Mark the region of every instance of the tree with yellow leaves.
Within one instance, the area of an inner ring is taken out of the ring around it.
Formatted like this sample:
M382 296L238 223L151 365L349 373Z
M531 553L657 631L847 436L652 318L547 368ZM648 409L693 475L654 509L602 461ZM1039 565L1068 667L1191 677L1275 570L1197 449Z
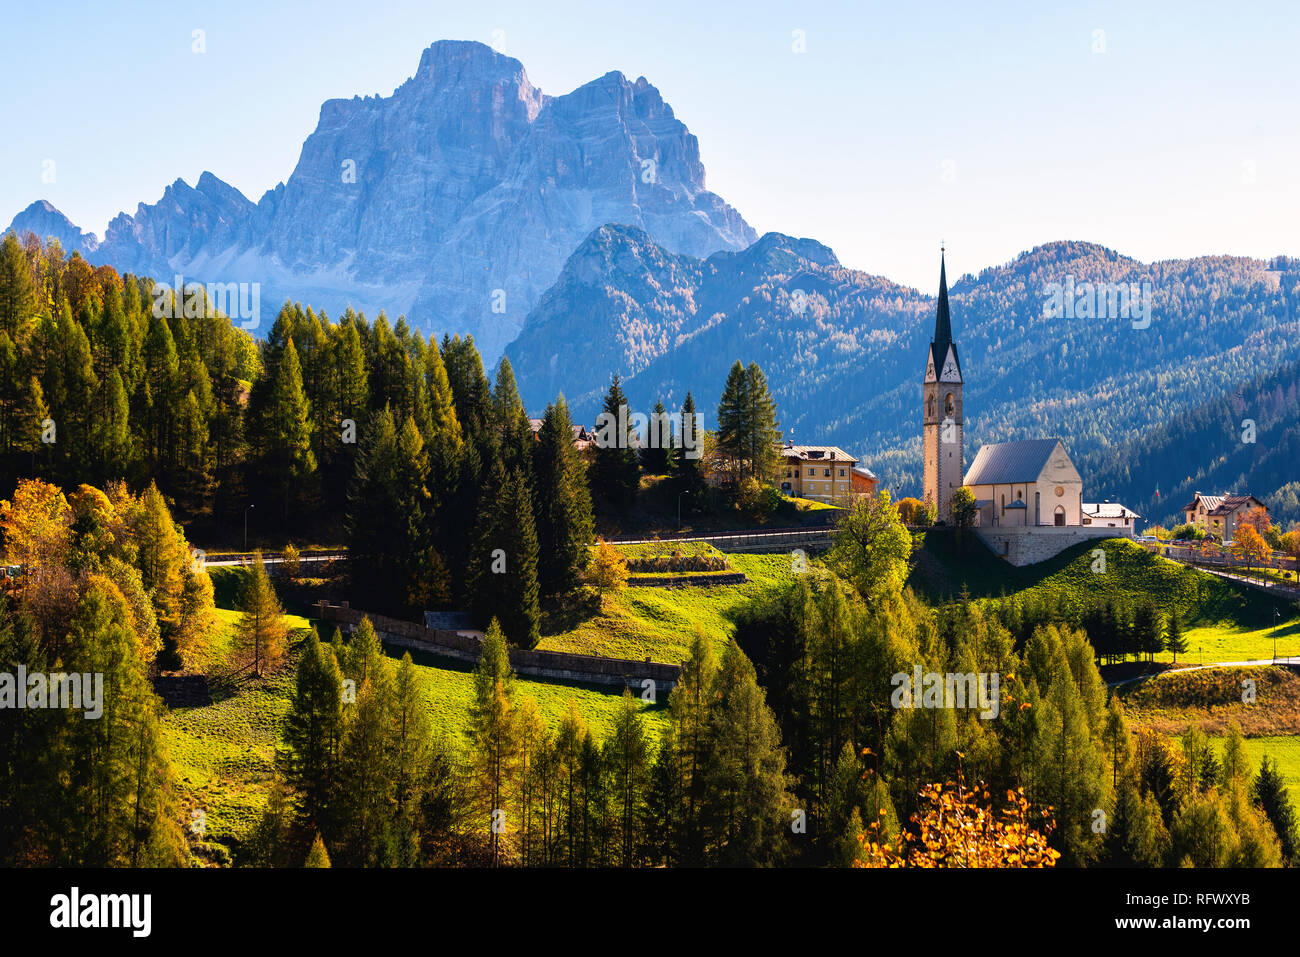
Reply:
M626 560L614 547L602 538L598 540L596 553L587 569L586 575L588 582L596 588L603 601L606 594L618 592L627 584L629 573Z
M1030 805L1022 789L1006 792L1006 802L1000 810L994 810L989 791L984 787L967 788L959 775L958 783L929 784L920 792L920 809L910 818L916 830L901 830L895 840L882 839L880 822L872 822L860 837L861 849L854 866L870 868L916 867L920 868L1053 867L1061 854L1047 845L1054 826L1050 807L1037 812L1041 826L1032 825Z

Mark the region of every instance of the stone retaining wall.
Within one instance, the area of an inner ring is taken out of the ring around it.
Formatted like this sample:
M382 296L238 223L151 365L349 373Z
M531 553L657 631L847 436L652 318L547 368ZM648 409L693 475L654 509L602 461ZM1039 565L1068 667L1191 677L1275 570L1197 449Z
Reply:
M748 581L747 575L740 572L729 573L660 575L648 574L633 574L627 581L628 586L669 588L684 587L703 587L742 584Z
M1068 548L1083 542L1112 538L1132 537L1131 531L1120 528L1096 526L996 526L973 529L977 535L995 555L1017 567L1038 563L1051 558Z

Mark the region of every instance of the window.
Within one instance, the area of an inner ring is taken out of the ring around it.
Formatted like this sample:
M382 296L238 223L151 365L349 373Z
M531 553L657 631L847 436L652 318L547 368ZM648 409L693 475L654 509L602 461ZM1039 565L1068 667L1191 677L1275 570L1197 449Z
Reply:
M808 476L812 478L815 474L815 470L813 468L809 468L808 471Z
M832 471L828 468L824 470L824 477L830 477Z
M842 468L839 471L839 475L840 479L845 477L845 472Z
M952 417L955 413L955 403L953 394L950 392L946 394L945 401L945 414Z

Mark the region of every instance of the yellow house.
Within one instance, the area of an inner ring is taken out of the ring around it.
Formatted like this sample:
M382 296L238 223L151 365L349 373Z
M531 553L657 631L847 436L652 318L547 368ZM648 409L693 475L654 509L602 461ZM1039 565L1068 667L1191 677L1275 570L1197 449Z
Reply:
M849 501L853 489L853 471L858 461L843 449L835 446L796 445L789 441L781 450L782 464L781 491L787 495L825 503Z
M1263 503L1252 495L1242 495L1230 494L1219 496L1204 495L1197 490L1192 502L1182 508L1186 523L1196 525L1225 542L1232 541L1242 519L1255 508L1264 508Z

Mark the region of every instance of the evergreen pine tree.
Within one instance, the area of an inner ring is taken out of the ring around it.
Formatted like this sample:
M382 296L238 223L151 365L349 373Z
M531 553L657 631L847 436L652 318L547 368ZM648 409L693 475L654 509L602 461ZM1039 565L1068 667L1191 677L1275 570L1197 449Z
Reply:
M573 445L571 423L563 396L547 408L534 454L533 472L536 492L533 501L535 512L539 562L539 581L542 594L553 595L567 593L579 586L583 570L587 567L593 535L592 505L586 479L585 465Z
M316 473L316 461L311 446L311 418L310 405L303 390L300 364L293 341L289 339L285 344L283 355L275 370L275 374L264 416L261 438L264 467L267 476L278 489L282 498L284 523L288 525L289 507L294 499L304 497L303 487Z
M1186 654L1188 649L1185 637L1182 630L1182 625L1178 611L1174 609L1168 617L1164 641L1165 649L1171 652L1175 664L1179 654Z
M672 463L678 491L693 499L701 493L704 487L704 481L701 459L703 436L702 431L695 427L696 406L692 394L688 391L681 409L683 426L676 438ZM687 433L692 437L693 448L687 448L685 436L681 433Z
M751 446L748 428L751 405L749 394L750 381L741 362L737 360L730 369L719 403L717 413L717 451L724 472L733 486L737 486L748 473L748 456Z
M344 722L342 697L343 677L331 647L320 643L314 628L305 644L297 668L297 675L285 727L287 778L300 797L303 822L315 829L334 833L332 815L340 783L339 764Z
M647 441L640 452L640 464L642 472L647 475L661 475L667 473L669 463L668 459L674 438L667 416L667 411L662 401L657 400L652 410L651 425L648 429Z
M512 644L525 648L534 648L540 637L540 621L538 571L538 544L531 502L526 482L520 471L507 475L497 465L491 482L484 487L478 511L478 526L471 554L467 580L472 610L480 620L498 619L504 633Z
M1269 820L1278 839L1283 858L1294 866L1299 863L1300 841L1297 825L1297 816L1284 779L1279 770L1277 761L1265 754L1261 759L1260 768L1253 784L1253 797Z
M593 490L598 497L618 511L628 511L635 503L639 486L640 470L635 433L630 424L630 412L626 396L621 388L620 377L615 373L605 398L597 425L595 458L591 476Z

